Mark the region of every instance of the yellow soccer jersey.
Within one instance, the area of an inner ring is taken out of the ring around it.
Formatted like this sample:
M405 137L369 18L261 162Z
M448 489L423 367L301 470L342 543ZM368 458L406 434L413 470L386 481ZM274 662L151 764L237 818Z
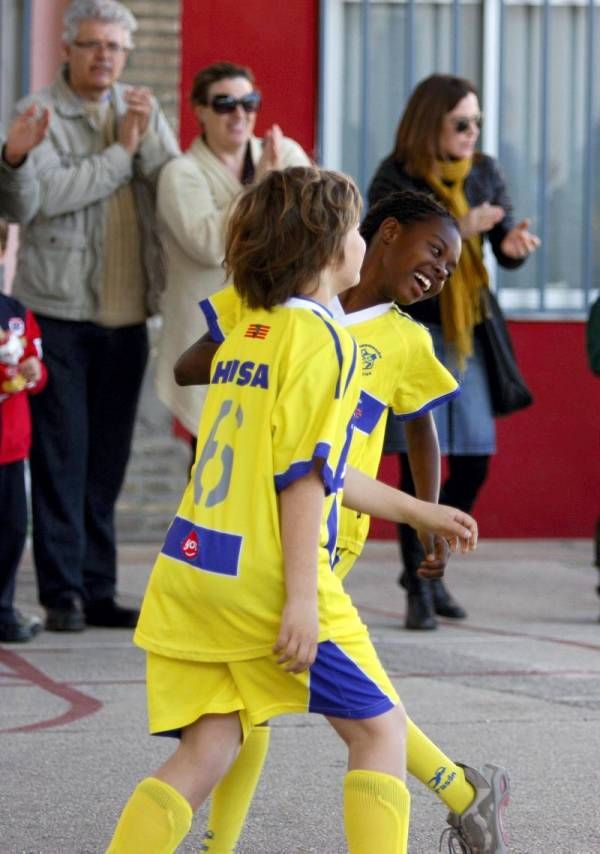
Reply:
M426 328L401 310L396 304L390 303L343 315L334 305L334 315L352 335L358 345L361 358L361 377L362 391L355 421L355 428L348 463L372 477L377 475L384 441L387 410L389 406L397 416L405 420L421 415L456 395L460 389L456 380L435 355L430 334ZM339 524L338 547L360 555L368 534L370 519L368 515L343 508Z
M376 477L384 442L387 411L390 406L398 417L407 420L418 416L454 397L460 391L457 381L436 357L429 331L392 302L346 314L337 298L331 308L335 319L346 327L358 344L361 360L361 379L362 391L355 421L355 428L348 462L371 477ZM218 342L223 341L245 310L233 285L229 285L200 303L213 339ZM360 554L368 535L370 516L341 507L337 547Z
M243 313L247 310L233 285L229 284L216 292L209 297L202 300L199 305L204 315L212 339L220 344L240 321Z
M213 361L210 383L199 426L197 456L188 485L153 570L145 596L134 642L146 649L170 657L210 661L236 661L269 655L278 634L285 595L277 494L312 468L314 460L322 461L322 477L326 496L318 558L319 641L350 635L361 624L357 614L333 571L339 503L354 414L360 391L359 359L356 344L325 308L311 300L295 298L271 311L248 311L220 347Z

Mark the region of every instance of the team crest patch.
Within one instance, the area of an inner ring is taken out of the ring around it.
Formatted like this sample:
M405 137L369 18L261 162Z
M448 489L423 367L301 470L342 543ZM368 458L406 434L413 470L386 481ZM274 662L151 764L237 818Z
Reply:
M361 344L360 348L362 363L362 371L363 375L369 375L373 372L377 359L381 358L381 353L377 348L369 344Z
M271 327L267 325L259 324L250 324L243 336L246 337L262 340L266 338Z
M192 560L197 556L199 548L199 539L195 530L192 530L185 539L181 542L181 550L183 554L188 560Z

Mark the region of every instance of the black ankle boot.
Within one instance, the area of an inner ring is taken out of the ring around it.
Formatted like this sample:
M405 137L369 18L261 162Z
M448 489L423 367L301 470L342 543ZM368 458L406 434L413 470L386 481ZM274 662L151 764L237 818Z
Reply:
M433 602L433 606L435 613L441 616L452 619L463 619L467 617L467 613L463 607L453 598L441 579L435 579L430 581Z
M405 622L405 628L411 630L435 630L437 627L431 591L427 582L422 582L417 589L408 592L407 597L407 608Z

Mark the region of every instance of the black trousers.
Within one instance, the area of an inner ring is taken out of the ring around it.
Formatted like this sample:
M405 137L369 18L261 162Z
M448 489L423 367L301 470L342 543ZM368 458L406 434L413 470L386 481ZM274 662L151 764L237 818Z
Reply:
M0 508L2 508L2 529L0 535L0 622L10 622L13 618L13 605L17 571L25 545L27 529L27 511L24 460L0 465Z
M470 512L475 502L478 493L486 479L488 470L490 457L486 455L472 456L461 456L449 455L448 460L448 476L442 485L440 492L440 503L452 505L466 512ZM413 528L405 524L399 524L397 528L399 545L404 566L403 584L409 593L417 591L422 583L416 572L424 556L424 550ZM400 489L412 495L416 494L407 454L401 453L400 458L401 466Z
M92 323L59 320L38 315L49 378L45 391L31 398L33 437L31 456L33 544L40 601L46 608L59 605L66 595L77 594L87 602L114 596L116 588L116 549L114 525L114 509L124 478L130 451L138 401L148 353L146 324L107 329Z

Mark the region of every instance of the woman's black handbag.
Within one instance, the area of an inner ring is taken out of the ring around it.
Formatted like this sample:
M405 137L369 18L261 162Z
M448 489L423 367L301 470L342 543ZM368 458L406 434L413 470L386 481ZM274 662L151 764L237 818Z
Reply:
M479 339L483 346L493 414L497 416L507 415L529 406L533 401L533 397L517 365L513 347L504 316L495 295L487 288L482 288L481 295L482 321L476 328Z

